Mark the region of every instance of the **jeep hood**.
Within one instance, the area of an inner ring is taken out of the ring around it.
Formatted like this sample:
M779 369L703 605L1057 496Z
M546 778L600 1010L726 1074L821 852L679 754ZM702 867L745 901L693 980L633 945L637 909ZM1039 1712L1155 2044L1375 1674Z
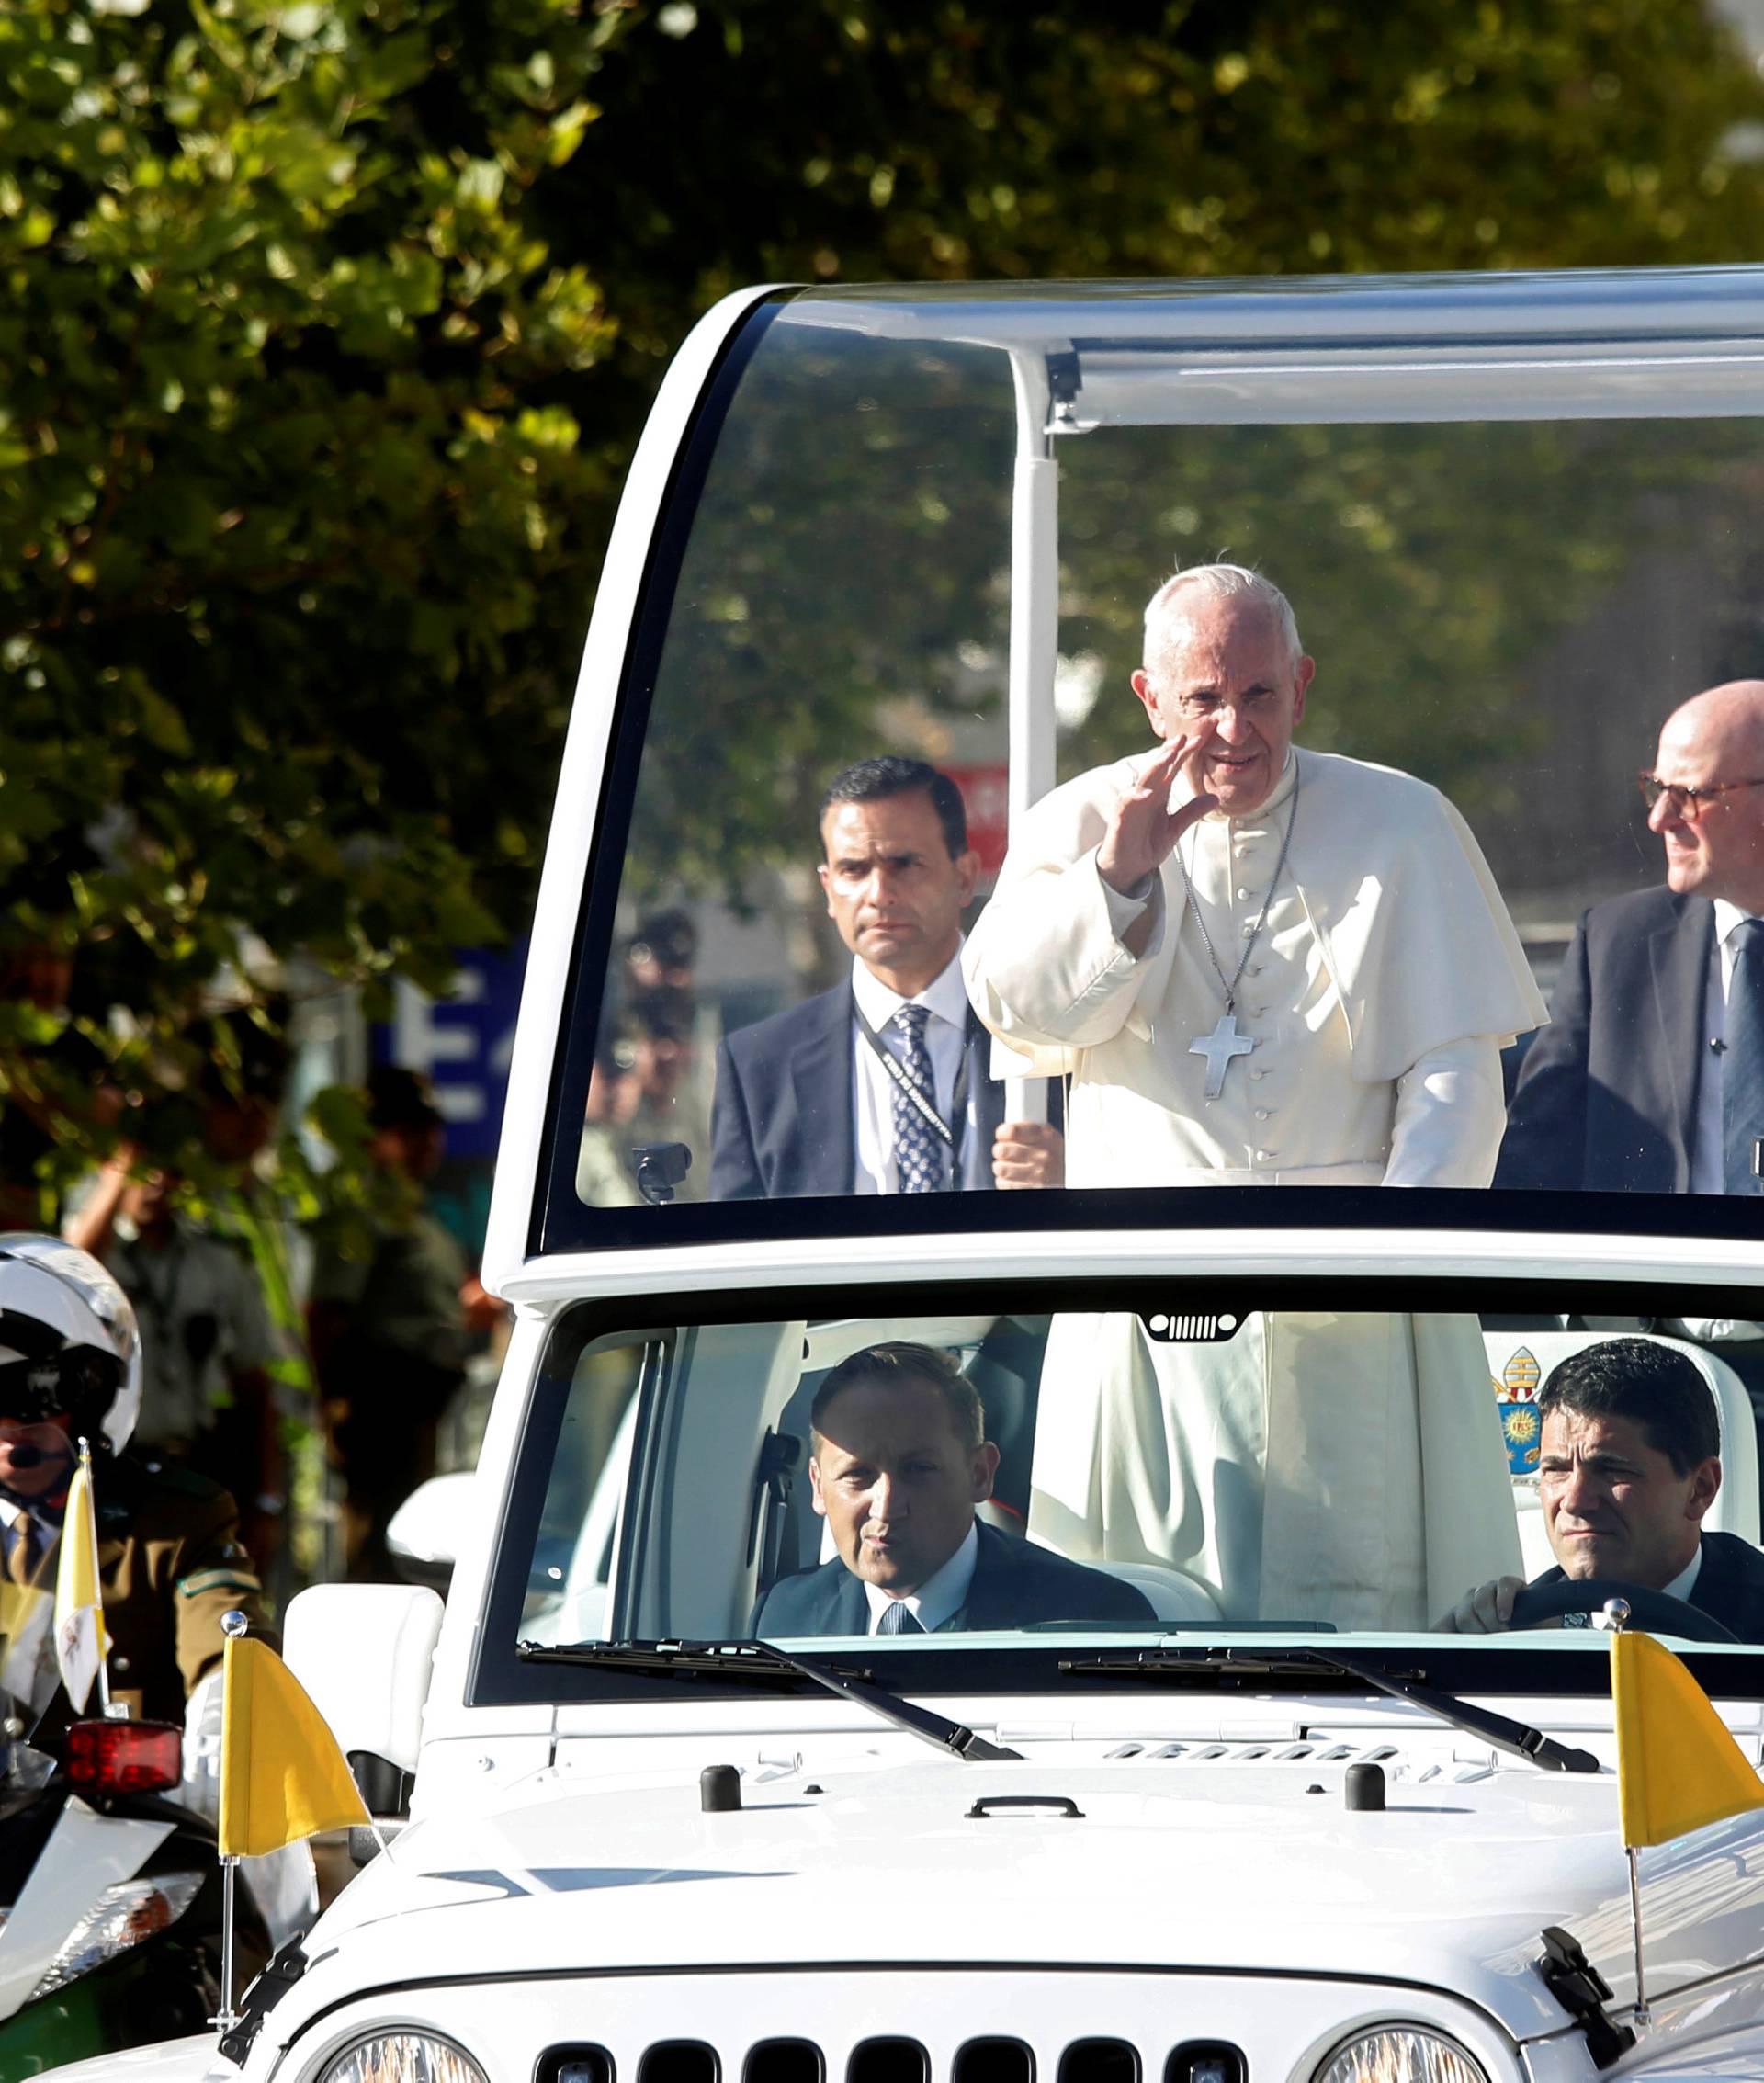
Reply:
M487 1813L414 1824L343 1894L306 1942L314 1975L346 1931L352 1985L536 1973L941 1962L1301 1974L1439 1987L1480 2005L1520 2039L1563 2029L1564 2014L1533 1970L1544 1926L1566 1926L1624 2003L1634 1996L1626 1865L1617 1835L1615 1779L1502 1770L1470 1783L1395 1783L1383 1813L1347 1811L1340 1770L1240 1767L1216 1773L1038 1760L985 1766L932 1760L878 1769L747 1784L740 1812L701 1813L696 1769L636 1789L579 1794L552 1768L520 1783ZM1755 1814L1642 1854L1648 1993L1657 1996L1764 1953L1764 1820ZM1026 1794L1075 1806L1076 1816L1053 1806L971 1813L980 1798Z

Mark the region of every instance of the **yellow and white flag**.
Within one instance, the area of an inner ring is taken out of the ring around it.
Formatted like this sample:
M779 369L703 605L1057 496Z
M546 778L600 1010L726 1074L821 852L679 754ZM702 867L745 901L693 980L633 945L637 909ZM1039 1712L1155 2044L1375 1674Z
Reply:
M1624 1630L1611 1636L1611 1676L1618 1752L1619 1797L1623 1841L1627 1848L1657 1845L1721 1819L1764 1806L1764 1783L1687 1667L1648 1635Z
M66 1500L59 1546L52 1627L56 1660L69 1701L76 1714L84 1713L94 1683L99 1676L109 1645L103 1619L90 1455L84 1447Z
M345 1759L322 1715L288 1667L266 1644L232 1636L225 1641L219 1843L222 1856L260 1856L317 1833L371 1821Z

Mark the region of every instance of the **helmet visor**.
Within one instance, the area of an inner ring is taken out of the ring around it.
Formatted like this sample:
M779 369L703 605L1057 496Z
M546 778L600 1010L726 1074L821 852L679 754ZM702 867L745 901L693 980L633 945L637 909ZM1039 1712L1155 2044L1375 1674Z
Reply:
M107 1407L126 1373L118 1355L90 1345L62 1345L55 1339L56 1350L44 1350L46 1326L16 1311L0 1311L0 1351L10 1347L13 1356L0 1359L0 1420L32 1425L65 1414L79 1419L95 1409L100 1413Z

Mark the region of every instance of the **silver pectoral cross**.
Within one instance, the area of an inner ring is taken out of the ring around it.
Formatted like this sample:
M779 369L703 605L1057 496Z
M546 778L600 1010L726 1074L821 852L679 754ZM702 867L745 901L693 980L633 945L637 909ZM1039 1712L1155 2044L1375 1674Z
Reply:
M1234 1013L1227 1010L1220 1017L1211 1034L1193 1037L1187 1052L1204 1057L1208 1063L1204 1095L1208 1102L1221 1096L1226 1071L1231 1058L1250 1053L1257 1045L1255 1037L1238 1034Z

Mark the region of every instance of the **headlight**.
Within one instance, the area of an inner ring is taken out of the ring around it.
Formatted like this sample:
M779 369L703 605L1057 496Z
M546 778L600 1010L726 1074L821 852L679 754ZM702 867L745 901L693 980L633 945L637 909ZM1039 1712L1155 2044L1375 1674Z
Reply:
M1359 2033L1336 2049L1316 2073L1313 2083L1488 2083L1484 2069L1462 2046L1446 2037L1419 2026L1391 2024Z
M42 1998L96 1969L171 1925L185 1911L200 1889L203 1875L196 1872L176 1871L116 1884L103 1892L70 1932L31 1995L31 2001Z
M324 2066L316 2083L488 2083L481 2067L455 2045L427 2033L406 2030L392 2030L359 2041Z

